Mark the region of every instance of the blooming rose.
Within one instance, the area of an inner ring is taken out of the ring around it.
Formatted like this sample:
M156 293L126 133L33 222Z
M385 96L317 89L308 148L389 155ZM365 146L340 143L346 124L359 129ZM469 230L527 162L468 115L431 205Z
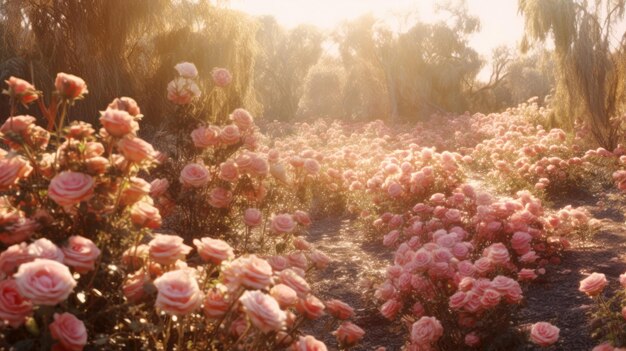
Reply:
M144 269L140 269L140 270L127 276L122 286L122 291L127 300L133 303L135 303L143 299L146 294L144 287L146 284L150 282L150 278Z
M149 195L153 198L155 199L159 197L165 193L169 187L170 183L169 182L166 178L161 178L163 179L156 179L151 182L150 185Z
M310 226L311 224L312 223L308 213L304 211L298 210L294 212L293 217L298 224L305 226Z
M296 304L298 300L298 296L295 290L288 286L284 284L275 284L270 290L270 294L279 304L281 308L286 308L292 306Z
M301 298L295 308L307 318L314 320L319 318L324 315L324 311L325 307L323 303L316 297L312 295L309 295L305 298Z
M74 75L63 73L58 73L55 80L55 87L58 94L62 97L70 100L82 98L82 96L88 92L86 84L84 80Z
M316 339L310 335L305 336L300 336L298 341L292 346L291 351L327 351L327 347L323 342Z
M219 138L222 143L226 145L232 145L237 143L241 140L240 132L239 128L235 125L228 125L223 128L222 129L220 133Z
M155 304L156 307L171 315L185 315L191 313L199 307L202 301L202 294L193 273L187 269L170 271L165 273L158 278L154 280L154 284L157 289L157 296Z
M62 249L65 257L63 263L75 269L76 272L83 274L95 268L96 261L101 252L92 241L81 236L71 236L68 240L68 245Z
M219 135L221 131L218 127L214 126L201 126L191 131L191 136L194 146L198 148L205 148L219 145L220 142Z
M288 286L293 289L297 293L299 297L303 298L307 296L311 290L309 285L304 278L299 275L292 269L283 269L278 275L280 282Z
M244 211L244 222L247 226L251 227L255 227L260 225L262 221L262 215L261 211L255 208L249 208Z
M183 238L177 235L155 234L154 238L148 243L150 256L156 263L167 265L175 263L178 260L184 260L186 255L193 249L183 243Z
M83 173L70 171L63 171L52 179L48 188L48 196L58 204L61 206L70 206L79 203L88 199L93 195L94 181L92 177Z
M227 160L227 161L220 164L220 169L219 178L226 181L231 182L235 182L239 177L239 171L237 165L234 161L230 160Z
M126 111L117 109L109 108L103 112L99 120L106 131L113 137L122 137L129 134L135 134L139 128L138 123L133 116Z
M128 184L124 189L121 195L121 202L126 205L131 205L137 202L142 198L150 193L151 188L151 184L141 178L137 177L131 177Z
M223 271L226 276L226 280L236 285L241 284L246 287L252 289L264 289L268 287L272 280L272 269L267 261L259 258L255 255L251 255L247 257L240 257L230 263L230 265Z
M412 325L411 332L411 341L421 345L427 345L437 341L443 334L443 328L441 324L437 318L424 316Z
M551 324L546 322L539 322L532 325L531 329L530 338L532 342L540 346L544 347L549 346L555 343L559 338L559 329Z
M13 116L6 119L6 120L0 128L0 132L5 134L9 132L13 132L15 133L24 135L30 128L35 123L36 119L35 117L28 115L22 115L18 116Z
M170 82L167 87L167 98L173 103L179 105L185 105L191 103L192 100L197 98L202 94L197 84L193 81L189 79L182 77L178 77Z
M254 124L252 115L246 110L241 108L237 108L239 109L234 110L230 116L230 118L235 124L238 127L240 131L246 131L251 128Z
M236 256L234 256L233 248L224 241L207 237L200 239L200 240L194 238L193 243L197 246L198 253L203 260L211 262L214 264L219 265L223 261L232 259Z
M6 321L12 328L17 328L23 324L28 316L32 315L32 303L23 297L18 290L15 280L10 279L0 281L0 321Z
M12 76L7 80L5 80L8 86L8 91L9 95L13 97L22 104L26 105L38 99L38 93L32 84L22 79Z
M317 269L324 269L328 266L331 261L331 258L321 251L317 250L313 250L307 254L309 259L314 265Z
M206 167L200 164L192 163L185 166L181 172L179 180L183 185L187 186L196 187L200 187L205 185L209 182L210 178L209 172Z
M286 321L286 316L285 312L281 310L277 301L272 297L257 290L252 291L245 291L239 300L241 303L246 314L250 319L253 325L265 333L282 329L285 325Z
M48 305L53 306L67 299L67 298L77 284L70 272L68 267L56 261L45 259L35 259L34 261L20 265L17 272L14 276L20 293L26 298L31 300L34 304L41 305Z
M196 78L198 75L198 71L196 67L193 63L187 62L183 62L176 64L174 67L180 76L191 79Z
M232 77L230 73L227 69L223 68L214 68L212 71L212 78L216 86L219 87L223 88L227 86L231 83L232 79Z
M216 208L228 208L232 200L233 195L231 191L220 187L212 189L209 195L209 201L208 201L210 205Z
M337 330L332 333L336 336L338 343L344 347L349 347L359 342L365 334L365 331L356 325L350 322L345 321L341 324Z
M129 97L122 97L120 98L115 98L108 106L109 110L110 109L120 110L128 112L132 116L134 116L138 118L142 117L140 109L136 101Z
M139 201L132 206L130 210L131 220L135 225L148 228L155 229L161 227L162 219L159 210L147 201Z
M34 258L42 258L54 260L63 263L64 257L63 251L52 242L45 238L40 238L28 245L28 255Z
M591 275L584 279L580 282L579 291L580 291L590 296L595 296L600 294L604 289L608 283L604 274L600 273L592 273Z
M203 311L206 317L210 319L216 319L222 317L228 310L230 306L230 301L226 297L224 291L222 291L223 286L218 285L207 292L203 303Z
M63 314L54 313L54 321L49 326L50 331L52 338L58 341L63 350L72 351L82 351L87 342L87 331L83 322L70 313L61 313Z
M280 214L272 216L270 227L272 231L278 234L289 233L293 231L296 227L296 223L293 218L290 214Z
M354 314L354 309L347 304L339 300L335 299L330 300L326 301L326 308L330 315L338 319L344 320L351 318Z
M135 163L140 163L146 160L150 160L154 159L156 153L152 145L140 138L136 137L125 137L120 140L117 144L118 147L123 156L128 160Z
M33 169L27 161L20 157L4 157L0 159L0 190L7 190L11 186L17 183L20 178L24 178L28 176Z

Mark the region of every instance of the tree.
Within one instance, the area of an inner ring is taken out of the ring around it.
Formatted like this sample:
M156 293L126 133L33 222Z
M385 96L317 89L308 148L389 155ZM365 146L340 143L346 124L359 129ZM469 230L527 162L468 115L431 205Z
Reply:
M553 40L557 64L557 76L556 107L562 124L571 130L577 117L588 124L595 139L601 146L612 150L617 144L621 133L612 122L612 118L616 117L623 108L621 101L624 93L624 76L619 69L624 53L625 43L623 39L616 48L612 48L615 23L623 18L626 7L626 0L597 0L590 4L586 1L564 0L519 0L519 8L525 19L525 32L522 42L522 49L528 49L533 42L545 42L551 34Z

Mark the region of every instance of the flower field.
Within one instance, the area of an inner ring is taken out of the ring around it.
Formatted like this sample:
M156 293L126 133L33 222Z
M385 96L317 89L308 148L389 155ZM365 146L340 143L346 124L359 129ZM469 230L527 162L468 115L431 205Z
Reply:
M436 116L425 122L408 124L376 122L347 123L325 120L303 123L257 121L248 110L225 103L234 78L226 68L214 68L210 87L199 83L196 65L185 61L174 66L171 82L161 88L174 114L158 133L143 133L143 111L133 98L112 96L110 105L102 107L97 124L70 118L70 112L90 93L89 83L74 75L57 73L53 91L38 91L31 83L11 76L3 90L11 102L11 114L1 126L0 173L0 349L13 350L412 350L566 350L575 341L595 350L626 349L626 268L624 264L625 230L620 207L626 190L626 147L619 145L613 150L595 147L587 129L580 127L575 135L539 124L550 111L532 100L501 113ZM560 317L559 302L544 306L536 300L550 296L553 281L559 281L556 292L585 307L583 323L573 326ZM208 116L193 103L207 95L212 113ZM20 106L39 110L44 119L15 113ZM591 267L578 265L581 252L592 253ZM613 247L602 247L607 235L614 235Z

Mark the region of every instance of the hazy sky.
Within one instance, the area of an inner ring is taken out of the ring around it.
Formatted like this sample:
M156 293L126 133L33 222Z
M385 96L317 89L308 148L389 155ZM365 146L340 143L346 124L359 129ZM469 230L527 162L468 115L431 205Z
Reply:
M309 23L324 29L331 29L346 19L353 19L370 12L380 18L391 18L395 15L417 10L418 17L422 20L426 21L434 19L433 7L437 0L230 0L231 7L255 15L273 15L283 26L292 27L302 23ZM467 0L470 13L479 17L481 22L481 31L473 35L470 45L487 58L490 57L492 49L502 44L514 45L520 40L523 30L523 20L517 10L517 0Z

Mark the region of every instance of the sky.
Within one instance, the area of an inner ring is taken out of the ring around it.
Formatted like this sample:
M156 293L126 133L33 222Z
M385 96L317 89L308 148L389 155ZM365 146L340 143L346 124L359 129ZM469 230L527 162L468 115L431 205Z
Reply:
M437 0L230 0L230 7L246 12L252 15L273 15L279 23L286 27L291 28L303 23L312 24L323 29L331 29L346 20L354 19L368 13L372 13L377 17L387 19L397 18L398 14L417 11L417 15L420 20L428 22L435 19L434 6ZM481 30L470 38L470 45L488 60L491 56L492 50L500 45L516 46L521 38L524 26L523 19L517 10L518 0L466 0L470 14L478 16L481 22ZM489 73L483 71L481 76Z

